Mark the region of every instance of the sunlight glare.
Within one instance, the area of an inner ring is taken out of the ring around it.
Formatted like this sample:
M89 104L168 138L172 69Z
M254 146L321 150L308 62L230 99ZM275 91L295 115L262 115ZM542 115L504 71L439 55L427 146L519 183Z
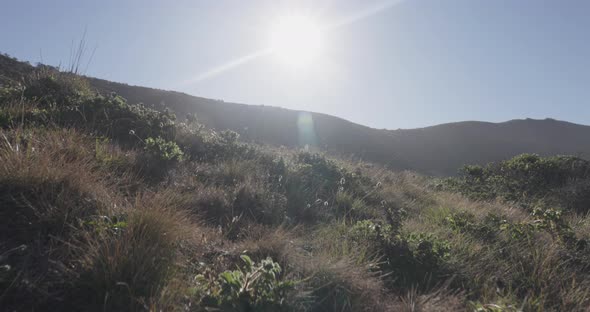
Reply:
M304 67L309 66L319 57L322 47L322 29L311 17L302 15L292 15L278 19L276 23L272 25L270 40L270 46L271 52L280 63L294 69L300 69Z

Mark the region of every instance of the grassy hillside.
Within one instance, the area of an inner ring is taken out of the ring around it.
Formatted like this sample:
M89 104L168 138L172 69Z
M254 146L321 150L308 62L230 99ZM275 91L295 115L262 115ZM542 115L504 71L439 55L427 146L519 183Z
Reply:
M342 155L377 163L399 170L409 169L431 175L453 175L462 164L484 164L488 162L505 160L522 153L535 153L546 156L565 154L590 158L590 127L553 120L516 120L503 123L467 122L447 124L419 129L399 130L383 130L370 128L328 115L313 113L306 113L274 107L231 103L192 96L182 93L128 85L89 77L89 82L92 88L104 94L115 92L132 103L143 103L148 107L162 111L167 107L183 120L187 114L196 114L205 126L216 129L230 129L239 133L243 141L256 142L278 146L299 147L309 144L333 155ZM35 69L31 66L8 57L0 56L0 76L18 79Z
M173 311L585 311L590 303L590 264L588 201L588 161L576 158L541 158L530 155L487 167L467 166L459 177L436 181L410 172L396 172L368 163L353 163L303 151L240 142L237 132L208 130L193 115L186 119L131 103L117 94L97 94L85 78L44 68L29 73L23 83L6 80L0 92L0 310Z

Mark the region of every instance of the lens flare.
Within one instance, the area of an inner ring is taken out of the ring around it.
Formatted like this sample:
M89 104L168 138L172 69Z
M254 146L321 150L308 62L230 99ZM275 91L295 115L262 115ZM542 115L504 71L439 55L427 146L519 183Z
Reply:
M317 142L314 124L312 114L307 112L301 112L298 116L297 123L298 133L298 137L299 145L302 146L312 147L317 146Z

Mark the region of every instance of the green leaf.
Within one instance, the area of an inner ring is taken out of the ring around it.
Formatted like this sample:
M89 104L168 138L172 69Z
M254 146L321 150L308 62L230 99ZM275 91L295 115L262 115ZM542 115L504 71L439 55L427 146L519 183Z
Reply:
M246 264L248 272L249 270L250 272L253 265L253 262L249 256L245 255L241 255L240 257Z
M219 276L222 280L228 284L235 284L236 282L233 272L229 271L226 271L221 273L220 272Z

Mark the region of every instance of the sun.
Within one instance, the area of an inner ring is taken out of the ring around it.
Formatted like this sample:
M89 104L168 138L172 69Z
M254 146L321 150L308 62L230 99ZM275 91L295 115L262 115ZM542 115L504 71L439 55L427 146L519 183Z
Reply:
M323 41L322 34L322 29L318 23L310 16L300 15L290 15L278 19L271 27L270 40L270 51L280 63L294 69L300 69L311 66L317 60L321 53Z

